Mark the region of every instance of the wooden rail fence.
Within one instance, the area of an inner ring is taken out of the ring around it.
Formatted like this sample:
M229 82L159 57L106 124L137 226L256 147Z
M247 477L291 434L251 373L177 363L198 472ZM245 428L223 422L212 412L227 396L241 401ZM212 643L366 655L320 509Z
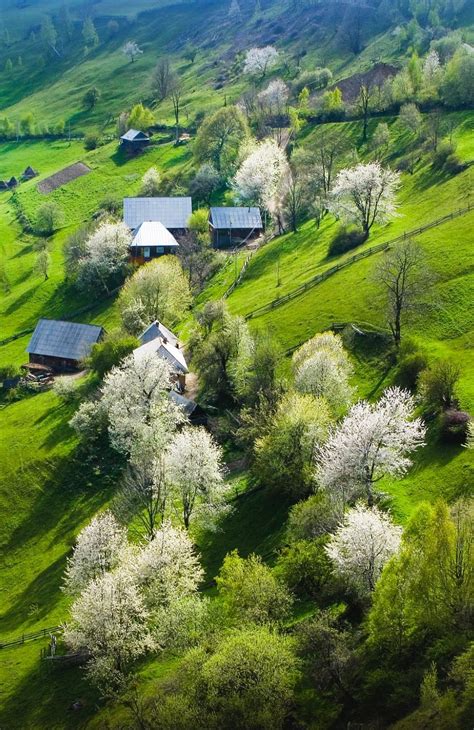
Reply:
M62 631L63 627L61 626L54 626L50 627L44 628L35 632L24 633L20 636L8 641L4 642L0 642L0 649L21 645L29 641L32 641L43 638L54 632L58 632Z
M245 319L250 319L261 315L299 296L344 268L359 260L366 258L381 251L386 250L395 244L403 241L411 237L416 236L432 228L439 226L447 221L463 215L474 208L474 203L467 206L417 228L406 232L395 238L385 242L378 244L348 258L342 262L328 269L313 277L303 284L286 294L246 314ZM244 272L243 270L231 289L232 291L241 279Z

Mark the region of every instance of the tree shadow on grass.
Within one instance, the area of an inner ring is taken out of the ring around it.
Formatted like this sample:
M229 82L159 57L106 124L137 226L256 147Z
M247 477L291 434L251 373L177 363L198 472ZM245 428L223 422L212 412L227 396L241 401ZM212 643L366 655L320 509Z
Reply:
M10 304L5 311L5 315L9 315L16 311L24 305L35 295L36 291L41 285L42 282L38 282L38 283L30 287L14 300ZM26 323L28 326L30 323L30 319Z
M256 553L271 562L275 557L276 551L281 541L290 506L294 502L288 496L269 489L262 488L249 491L240 496L232 503L233 511L223 521L218 532L206 532L199 536L198 543L206 576L205 581L213 581L219 570L225 555L236 548L240 555L245 557L252 553Z

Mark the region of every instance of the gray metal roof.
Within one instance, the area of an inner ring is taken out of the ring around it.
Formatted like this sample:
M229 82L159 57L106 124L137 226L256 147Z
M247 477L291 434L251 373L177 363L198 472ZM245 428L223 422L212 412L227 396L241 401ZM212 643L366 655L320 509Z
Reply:
M173 390L169 394L169 398L182 408L184 412L189 418L197 407L197 403L185 397Z
M163 324L156 319L153 323L151 323L139 337L141 344L144 344L158 337L168 341L173 347L178 347L178 338L167 328Z
M183 229L187 228L188 220L192 212L192 202L191 197L137 197L137 198L124 198L124 221L129 228L135 231L144 221L157 221L163 224L167 229Z
M99 339L103 330L100 326L45 319L40 319L26 349L28 353L75 360L80 360L88 355L92 347Z
M262 228L262 222L259 208L255 207L211 207L210 212L210 221L213 227L217 229L233 229L231 228L243 229Z
M121 136L120 140L131 141L144 141L149 139L148 135L141 131L140 130L130 129L125 134Z

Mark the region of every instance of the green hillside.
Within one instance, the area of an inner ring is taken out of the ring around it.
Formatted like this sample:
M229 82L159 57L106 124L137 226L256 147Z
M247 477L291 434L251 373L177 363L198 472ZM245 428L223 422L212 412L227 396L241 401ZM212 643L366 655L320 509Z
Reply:
M340 332L351 367L352 400L378 401L387 387L400 384L404 358L420 358L420 375L444 361L459 367L453 402L446 409L430 410L415 380L416 415L426 419L426 444L413 454L413 465L399 478L385 473L377 483L381 505L413 540L431 505L473 498L474 454L458 436L450 440L443 429L447 410L474 415L474 276L473 237L474 93L468 76L440 86L434 98L415 88L403 98L374 102L369 110L366 140L359 98L347 96L337 109L337 85L382 68L420 79L430 50L444 38L455 44L454 57L468 58L474 43L473 3L409 3L376 3L372 9L333 2L242 0L236 3L100 0L92 5L48 0L20 3L11 1L0 9L0 180L9 180L31 165L40 174L12 190L0 190L0 380L15 374L27 358L25 350L39 317L101 324L110 336L124 337L118 297L130 266L112 291L82 289L66 264L68 241L86 225L121 220L121 199L140 194L144 174L153 166L160 174L160 195L189 195L200 165L195 140L206 117L239 101L254 141L283 136L285 160L292 162L319 155L322 133L336 137L341 148L335 170L380 160L382 165L401 172L395 214L385 223L377 222L363 242L341 254L330 254L343 221L328 212L317 225L312 204L303 208L294 233L284 209L284 233L278 232L274 206L268 205L268 235L255 252L245 248L215 256L201 286L194 286L192 304L174 324L190 353L198 400L207 408L210 429L222 449L231 510L216 530L190 527L205 574L198 595L208 601L203 626L192 627L193 660L186 644L151 650L132 664L135 690L104 699L80 667L43 660L50 635L5 648L2 643L68 622L72 599L62 590L65 566L79 532L114 501L125 474L126 460L102 434L99 446L88 452L68 423L82 401L95 397L101 379L92 371L80 378L70 401L52 391L0 390L0 728L17 729L108 727L175 728L228 727L220 714L201 715L182 700L193 671L211 656L213 662L225 640L249 628L233 616L215 579L228 552L261 556L270 576L297 596L290 610L269 627L278 641L289 636L292 652L311 622L327 611L336 648L350 679L350 693L340 676L310 660L325 654L317 636L309 654L298 654L299 675L284 720L241 720L242 705L235 705L236 727L328 729L362 723L368 727L436 728L469 726L474 705L464 669L453 668L460 657L464 661L473 638L469 620L450 623L443 603L443 631L436 622L411 631L409 648L394 658L391 645L383 652L369 640L372 596L360 598L323 570L330 529L318 535L317 560L318 590L291 584L288 551L302 572L286 528L291 507L309 494L277 490L259 472L255 439L269 434L279 409L259 411L260 402L237 390L238 368L231 373L227 394L216 397L206 380L205 343L228 336L225 326L203 320L207 304L225 299L229 323L258 342L271 340L275 359L275 400L296 393L290 355L319 332ZM400 353L393 347L375 270L404 237L417 244L431 281L404 327ZM139 155L128 157L118 144L117 121L141 102L153 112L152 144ZM221 170L204 206L239 204L232 178L248 152L241 138L228 172ZM171 95L160 101L153 89L152 74L159 59L167 59L180 84L180 118L177 126ZM244 74L244 56L250 47L276 46L279 60L261 75ZM45 195L37 184L78 161L91 171ZM258 93L280 78L288 88L283 111L265 113ZM45 202L60 212L53 232L39 231L38 220ZM400 108L416 103L418 130L403 124ZM135 41L142 52L132 64L122 51L127 41ZM321 67L329 67L331 80L318 87L311 74ZM92 20L98 41L87 45L83 21ZM84 94L95 86L100 96L92 109L84 103ZM175 126L191 135L183 144L174 144ZM47 276L38 269L40 251L48 252ZM386 125L387 141L376 148L373 138ZM137 523L126 522L132 544L137 542ZM331 414L331 430L341 423L343 410ZM54 44L45 40L49 20L53 23ZM429 567L423 567L422 585L430 585ZM442 69L452 68L456 64L448 54ZM267 374L260 362L254 380ZM314 167L303 183L313 185ZM160 709L148 704L156 695ZM173 525L179 512L173 503Z

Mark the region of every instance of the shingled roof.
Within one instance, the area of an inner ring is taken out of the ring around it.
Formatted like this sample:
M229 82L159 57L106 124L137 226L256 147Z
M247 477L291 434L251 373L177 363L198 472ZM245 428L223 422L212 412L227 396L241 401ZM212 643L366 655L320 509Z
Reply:
M168 361L173 372L177 374L185 374L189 372L183 351L158 337L149 341L137 348L133 351L136 358L145 357L149 355L156 355Z
M263 227L259 208L255 207L211 207L210 212L210 222L213 228L218 229L260 229Z
M124 198L124 221L128 227L135 231L143 222L148 221L160 222L167 229L187 229L188 220L192 212L192 202L191 197L136 197L136 198Z
M31 354L69 359L78 361L90 354L92 346L100 339L103 330L100 326L46 319L40 319L25 351Z

